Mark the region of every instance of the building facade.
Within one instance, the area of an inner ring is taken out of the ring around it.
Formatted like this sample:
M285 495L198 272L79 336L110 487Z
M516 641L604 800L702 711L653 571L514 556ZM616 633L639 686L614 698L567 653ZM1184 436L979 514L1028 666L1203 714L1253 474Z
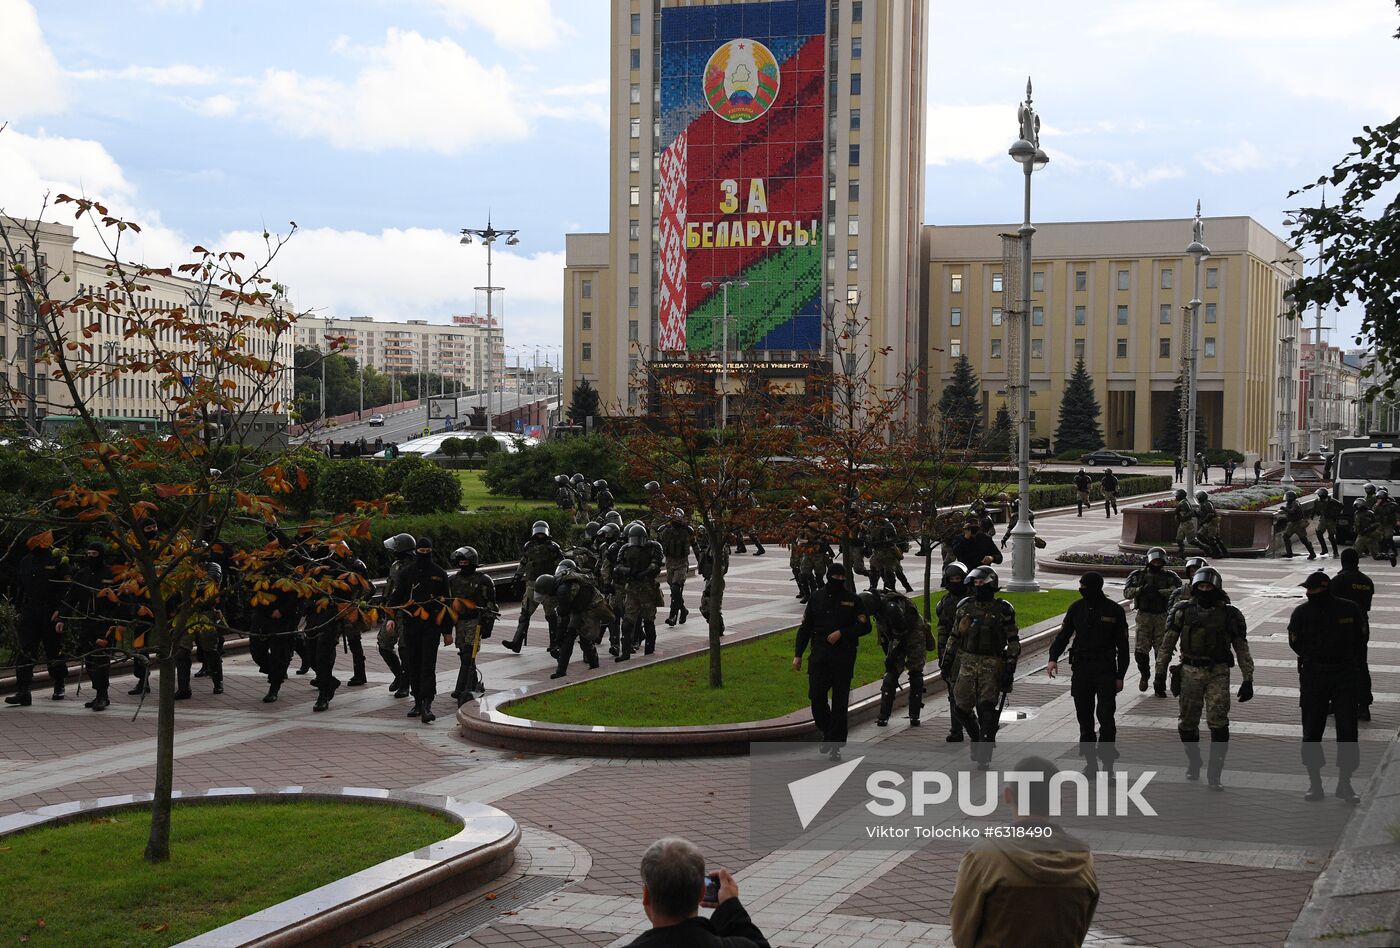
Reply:
M1362 393L1360 367L1348 362L1343 350L1324 341L1320 344L1310 341L1303 343L1301 350L1298 416L1307 432L1317 432L1324 450L1334 437L1366 434L1359 427L1361 419L1358 409Z
M386 321L367 316L340 318L303 317L295 328L296 347L326 351L330 342L343 337L339 353L355 359L361 364L393 377L430 373L457 380L467 389L484 388L488 381L488 354L495 367L493 378L499 385L505 360L501 329L498 323L488 330L486 317L477 315L453 315L450 324L429 323L425 320Z
M1033 244L1030 369L1032 439L1054 439L1063 386L1080 358L1085 362L1103 410L1101 421L1108 448L1146 451L1158 446L1170 412L1179 409L1172 392L1184 370L1194 269L1184 251L1192 236L1191 219L1039 224ZM1202 263L1199 425L1206 446L1277 456L1281 418L1287 413L1278 371L1288 351L1296 352L1299 339L1283 330L1284 293L1292 277L1283 262L1291 248L1248 217L1207 218L1205 239L1213 254ZM1014 225L928 226L925 233L924 315L928 325L930 392L942 391L960 354L968 356L981 381L984 416L989 421L1006 400L1014 352L1005 312L1017 308L1020 288L1004 281L1002 234L1015 233Z
M609 233L570 235L565 269L565 385L587 378L617 411L635 405L639 388L629 384L640 359L653 363L727 348L729 360L751 359L769 365L808 366L831 349L823 327L831 313L852 307L869 319L868 345L889 351L881 366L889 381L918 364L927 349L918 333L919 239L923 201L926 0L762 0L736 3L705 0L622 0L612 4Z

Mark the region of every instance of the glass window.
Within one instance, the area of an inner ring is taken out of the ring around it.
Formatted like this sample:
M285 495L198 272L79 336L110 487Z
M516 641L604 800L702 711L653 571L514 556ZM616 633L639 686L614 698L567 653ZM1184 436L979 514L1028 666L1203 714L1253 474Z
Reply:
M634 220L629 222L629 241L638 241L640 238L640 226L639 221Z
M1216 357L1216 339L1213 337L1206 337L1204 341L1204 358L1212 358Z
M848 270L854 270L858 269L858 251L854 250L848 250Z
M863 19L863 4L862 0L856 0L852 4L852 23L860 23Z
M851 37L851 59L857 59L861 58L862 52L862 37L858 35Z
M631 206L639 206L640 202L640 186L631 186L629 190L629 202Z
M1218 288L1219 273L1218 268L1207 268L1206 273L1206 287L1213 289Z
M994 359L998 359L1002 358L1002 339L992 339L990 342L990 357Z
M1121 305L1117 307L1116 314L1116 319L1117 325L1128 325L1128 307L1125 305Z
M849 157L848 164L854 166L860 164L860 146L857 144L849 144Z
M584 331L591 331L591 314L583 314L581 320L581 329Z
M581 357L582 361L591 361L592 353L592 348L591 343L583 343L581 347Z
M586 299L592 299L592 279L583 279L581 282L581 298Z
M1002 309L999 307L994 307L991 312L991 325L996 326L1001 326L1003 322L1002 313Z
M1075 291L1085 291L1087 288L1087 271L1076 271L1075 278Z
M1086 325L1087 319L1087 311L1085 305L1076 305L1074 311L1074 323L1077 327Z
M1043 307L1033 307L1032 312L1032 326L1043 326L1045 319L1044 311Z
M639 104L641 99L640 84L636 83L632 83L630 87L630 102L633 104Z
M958 308L954 308L950 310L950 325L955 327L957 326L961 326L961 310Z
M641 120L637 117L630 118L629 127L629 134L631 139L640 139L640 134Z
M1033 272L1032 288L1034 292L1043 292L1045 283L1045 275L1043 271Z
M950 355L954 358L959 358L962 354L961 339L950 340Z
M848 200L854 202L859 200L860 194L860 185L858 180L850 180L848 183Z
M848 236L859 236L859 219L855 216L848 218Z
M850 110L850 124L849 126L851 130L859 130L861 126L861 114L859 108L854 108Z
M846 299L848 306L857 306L859 302L860 296L859 286L855 284L848 284Z
M1085 358L1086 342L1083 338L1074 340L1074 356L1076 360L1082 360Z
M1163 338L1159 338L1159 358L1170 358L1171 341L1169 337L1165 337Z
M1126 358L1128 353L1128 344L1126 339L1119 338L1116 343L1116 358Z
M1031 339L1031 354L1032 358L1043 358L1043 339Z
M636 48L630 49L630 70L638 70L640 67L640 50Z
M857 72L852 72L850 78L850 93L852 96L861 94L861 74Z
M639 273L639 254L633 253L629 255L629 273Z
M962 293L962 274L952 274L950 277L950 292L955 293Z
M1000 273L994 273L992 276L992 292L997 293L1003 292L1003 275Z
M637 308L639 305L639 287L629 287L629 308Z
M1206 323L1213 324L1217 322L1217 303L1206 303L1204 306L1204 319Z
M1165 268L1161 271L1160 278L1160 289L1169 289L1173 288L1174 272L1171 268Z
M1121 269L1117 271L1117 286L1120 291L1127 291L1130 287L1130 271L1125 269Z
M629 320L628 327L628 337L629 341L637 341L639 337L638 320Z
M1171 325L1171 308L1170 304L1160 304L1159 309L1159 324L1166 325Z

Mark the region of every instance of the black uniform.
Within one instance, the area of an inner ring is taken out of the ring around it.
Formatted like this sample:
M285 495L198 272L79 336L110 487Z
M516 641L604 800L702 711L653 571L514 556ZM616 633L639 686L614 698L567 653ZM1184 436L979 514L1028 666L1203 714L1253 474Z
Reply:
M1073 482L1077 493L1077 515L1081 517L1086 506L1092 511L1092 505L1087 498L1092 485L1092 480L1088 474L1081 471L1075 477Z
M270 601L252 606L252 624L250 638L250 652L259 669L268 679L269 691L263 700L269 703L277 700L282 682L286 680L301 616L302 602L297 592L277 589L277 580L286 574L288 568L285 561L278 561L264 581L254 581L255 589L266 581L267 589L259 591L271 597Z
M965 564L969 569L983 565L984 557L991 557L994 564L1002 564L1003 556L990 536L979 531L971 537L961 537L952 546L952 560Z
M855 593L846 587L844 580L831 580L813 593L808 602L797 634L795 655L800 659L810 644L811 656L808 663L809 695L813 719L825 743L838 745L846 740L849 694L860 637L870 631L869 618L861 613ZM828 636L835 631L842 633L835 644L828 642Z
M436 694L436 663L442 636L453 633L454 619L448 608L452 601L448 573L432 560L431 554L420 554L401 572L398 584L388 606L395 611L395 619L402 624L402 647L406 671L413 688L415 707L409 716L424 715L426 720L431 720L431 704Z
M1096 758L1111 770L1113 760L1118 756L1112 745L1116 739L1115 709L1117 692L1129 665L1129 645L1126 615L1122 607L1099 591L1083 590L1081 599L1070 606L1048 654L1051 661L1058 661L1068 647L1072 665L1071 692L1079 724L1081 750L1091 767Z
M95 698L84 706L100 711L109 705L109 674L111 649L116 645L114 627L124 619L122 603L98 593L114 584L113 570L102 555L89 553L70 584L64 612L75 631L84 665L95 692Z
M1101 485L1104 496L1104 505L1106 518L1118 512L1117 496L1119 488L1119 478L1114 474L1106 472L1101 481Z
M1334 597L1354 602L1368 618L1367 630L1369 634L1369 614L1374 593L1374 585L1371 579L1357 568L1340 570L1331 580L1331 589ZM1371 721L1370 706L1373 701L1367 651L1369 635L1363 645L1357 672L1357 692L1358 720Z
M34 664L42 647L56 698L64 696L67 666L62 654L62 635L56 628L57 616L64 602L71 573L67 565L47 548L36 548L21 559L17 573L16 693L13 697L21 700L6 702L14 704L29 704Z
M1344 781L1356 770L1359 760L1357 709L1357 670L1363 659L1368 633L1366 614L1354 602L1338 598L1329 587L1311 596L1293 611L1288 626L1289 644L1297 655L1303 740L1302 759L1305 767L1314 775L1325 764L1321 741L1325 732L1329 712L1334 712L1339 777Z

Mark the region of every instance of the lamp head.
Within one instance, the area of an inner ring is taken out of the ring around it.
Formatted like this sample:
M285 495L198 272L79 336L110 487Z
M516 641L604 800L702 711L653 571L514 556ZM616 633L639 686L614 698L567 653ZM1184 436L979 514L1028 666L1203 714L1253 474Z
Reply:
M519 239L515 236L510 236L506 242L508 246L514 246L520 243Z
M464 232L461 237L459 243L464 246L472 244L472 240L470 235Z
M1038 171L1050 162L1048 156L1042 149L1036 147L1032 161L1032 171Z
M1210 249L1198 240L1193 240L1186 249L1186 254L1194 259L1198 263L1203 259L1210 256Z
M1025 139L1018 139L1010 148L1008 152L1011 157L1018 162L1024 165L1028 162L1033 161L1035 157L1037 149L1031 142Z

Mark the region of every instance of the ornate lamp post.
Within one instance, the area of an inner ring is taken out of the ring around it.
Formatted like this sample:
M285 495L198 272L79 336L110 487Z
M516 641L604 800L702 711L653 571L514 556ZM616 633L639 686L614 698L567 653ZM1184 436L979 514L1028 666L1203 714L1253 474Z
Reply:
M1204 229L1198 199L1193 228L1193 239L1186 249L1194 264L1193 297L1190 302L1190 320L1187 377L1187 415L1182 448L1185 478L1185 487L1188 498L1195 498L1195 449L1198 418L1198 392L1201 292L1201 262L1211 254L1209 248L1203 243Z

